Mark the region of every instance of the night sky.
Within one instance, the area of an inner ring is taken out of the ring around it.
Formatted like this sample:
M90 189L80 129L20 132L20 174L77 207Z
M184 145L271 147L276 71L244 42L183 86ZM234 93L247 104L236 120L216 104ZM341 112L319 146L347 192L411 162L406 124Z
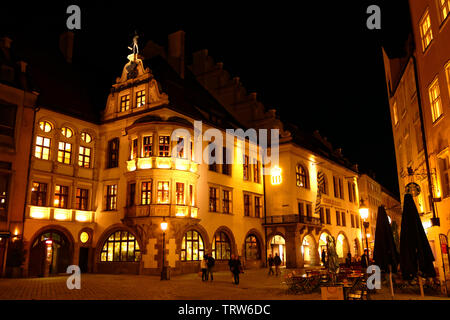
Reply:
M317 130L331 142L335 148L342 148L344 156L357 163L362 172L374 171L377 181L398 195L398 184L381 46L387 47L392 54L399 54L410 27L407 0L312 1L308 4L304 1L274 2L192 1L181 5L177 2L133 1L110 2L100 1L94 3L73 1L54 4L30 3L0 4L0 33L9 35L13 40L40 44L39 50L45 50L47 43L57 44L59 34L66 30L66 7L71 4L78 4L81 9L81 30L76 31L74 63L93 70L98 74L94 86L106 98L110 87L122 70L134 32L139 32L141 49L149 39L166 47L168 34L181 29L186 32L186 56L188 64L193 51L207 49L216 62L224 62L224 67L232 76L238 76L249 92L255 92L268 109L275 108L282 119L286 119L307 130ZM366 8L374 3L381 7L382 30L367 30L366 25Z

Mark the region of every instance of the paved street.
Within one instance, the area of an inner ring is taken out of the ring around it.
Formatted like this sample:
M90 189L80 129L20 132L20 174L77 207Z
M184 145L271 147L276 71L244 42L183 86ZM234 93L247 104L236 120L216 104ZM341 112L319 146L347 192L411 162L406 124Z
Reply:
M247 270L241 277L241 283L237 286L232 283L232 278L229 272L219 272L215 274L213 282L204 283L197 274L190 274L172 277L170 281L161 281L159 277L151 276L121 275L89 274L82 275L80 290L68 290L66 284L67 276L62 276L47 278L11 279L0 279L0 300L8 299L45 300L49 299L82 300L96 300L100 299L113 300L145 300L149 299L159 300L163 299L186 300L218 299L229 300L275 300L279 299L288 300L310 300L321 299L320 293L298 295L286 294L286 287L282 282L284 277L268 277L264 269L258 270ZM390 300L389 292L383 289L371 298L375 300L384 299ZM421 297L413 294L397 294L395 298L405 300L418 299ZM426 299L444 299L441 297L425 296Z

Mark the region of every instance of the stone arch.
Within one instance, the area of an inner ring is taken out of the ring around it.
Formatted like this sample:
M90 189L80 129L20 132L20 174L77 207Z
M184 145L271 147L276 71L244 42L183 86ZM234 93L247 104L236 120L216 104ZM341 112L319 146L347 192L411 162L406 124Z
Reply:
M320 256L323 250L327 251L326 246L326 237L325 239L323 235L328 235L332 236L331 232L327 229L322 229L324 230L321 230L318 240L318 251Z
M44 234L48 232L53 232L63 236L67 240L67 244L57 249L53 249L57 252L58 257L55 266L58 273L65 272L64 268L73 263L74 253L74 246L75 242L73 236L69 230L59 225L48 225L37 230L31 238L27 246L27 250L28 254L26 263L27 271L30 276L38 275L42 276L46 274L45 268L49 265L45 265L47 251L45 243L39 243L33 248L33 244ZM53 248L53 245L48 246Z
M286 237L283 233L279 231L274 231L276 232L272 232L267 236L266 251L268 257L270 253L273 257L277 252L281 258L282 262L282 266L286 264ZM284 239L284 244L274 245L270 244L275 236L280 236Z
M336 237L336 252L338 256L341 261L345 261L345 259L347 256L348 252L351 252L349 243L348 238L344 231L340 231Z
M199 224L193 224L191 225L185 226L181 232L177 234L176 241L176 248L177 246L176 253L177 255L181 255L180 254L182 243L182 241L187 232L192 230L198 232L202 238L204 247L205 253L208 251L211 246L207 231L204 227Z
M301 239L300 246L301 244L301 253L303 258L304 264L309 265L316 266L320 265L320 259L318 250L318 246L317 242L312 233L309 233L304 235Z
M98 263L101 261L101 252L103 248L103 245L110 235L117 231L121 231L122 230L127 231L133 234L137 241L139 245L139 249L141 250L141 253L145 253L145 247L143 242L139 234L133 229L126 225L119 223L116 224L112 225L103 231L103 232L97 240L95 246L95 262Z
M355 257L358 257L362 255L361 244L360 240L357 238L355 238L354 241L354 249Z
M234 236L232 232L228 227L224 226L221 226L217 228L212 237L211 242L209 247L209 251L212 251L212 245L214 240L214 236L219 232L223 232L227 235L230 242L230 246L231 254L237 254L237 247L236 242Z
M245 250L246 248L246 240L248 236L253 235L257 238L258 243L259 247L260 260L265 260L264 248L264 241L259 231L254 228L251 228L246 234L244 238L244 241L242 245L242 249L243 257L246 258Z

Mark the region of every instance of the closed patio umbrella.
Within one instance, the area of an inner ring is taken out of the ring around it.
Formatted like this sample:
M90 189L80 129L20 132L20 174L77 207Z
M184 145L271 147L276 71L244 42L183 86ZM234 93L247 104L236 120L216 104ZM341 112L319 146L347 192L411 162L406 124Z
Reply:
M403 208L401 227L400 244L400 267L403 279L408 280L414 279L418 274L420 285L421 283L421 277L436 277L436 273L433 265L434 257L416 207L411 194L405 194ZM423 290L421 286L421 292Z
M392 272L396 273L399 260L399 255L395 243L392 230L390 226L387 214L384 207L380 206L378 210L376 225L375 237L374 252L374 256L375 264L380 267L381 271L385 272L389 272L389 276L391 289L391 296L394 296L392 280Z

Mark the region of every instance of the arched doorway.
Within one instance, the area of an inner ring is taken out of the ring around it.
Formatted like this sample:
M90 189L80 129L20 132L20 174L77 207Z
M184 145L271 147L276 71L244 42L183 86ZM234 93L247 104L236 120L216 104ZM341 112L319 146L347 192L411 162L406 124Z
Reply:
M319 244L318 249L320 256L323 250L326 252L327 252L327 236L330 236L330 234L326 232L322 232L319 238Z
M336 245L336 252L340 261L341 262L345 261L345 259L350 251L349 246L347 239L344 234L340 233L337 238Z
M317 253L316 242L314 238L310 235L306 235L303 239L301 248L301 252L303 257L304 265L307 266L315 266L320 264Z
M29 275L32 276L44 276L53 275L61 273L66 273L67 268L71 263L71 245L68 239L62 232L55 230L47 230L36 237L30 248Z
M280 235L274 235L270 240L269 242L268 251L267 253L273 257L274 257L276 253L281 258L282 264L283 265L285 265L285 239Z

